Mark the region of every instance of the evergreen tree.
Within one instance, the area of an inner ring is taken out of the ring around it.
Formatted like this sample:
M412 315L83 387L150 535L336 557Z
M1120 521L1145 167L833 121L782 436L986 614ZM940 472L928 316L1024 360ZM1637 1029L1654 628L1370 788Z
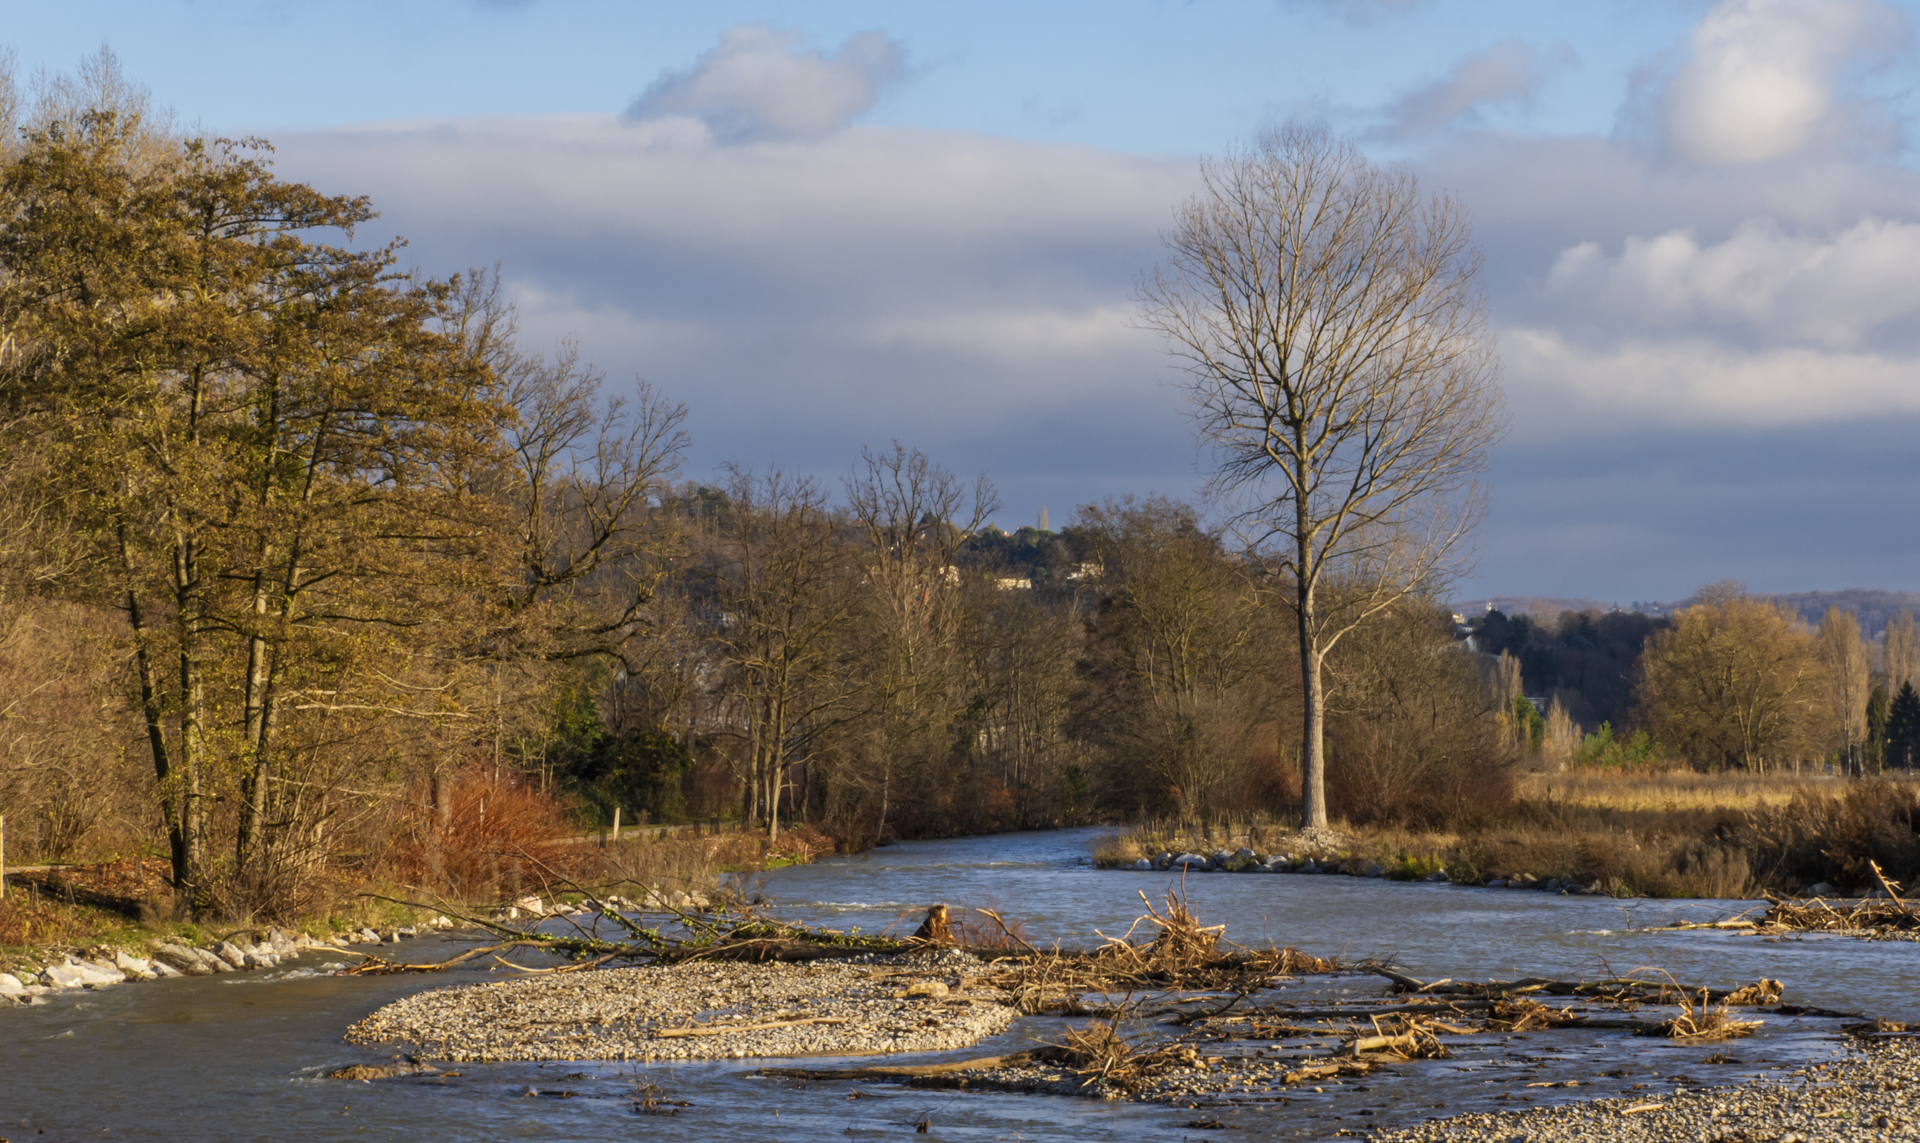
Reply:
M1920 697L1910 682L1904 683L1890 705L1886 730L1886 761L1888 765L1911 769L1920 759Z

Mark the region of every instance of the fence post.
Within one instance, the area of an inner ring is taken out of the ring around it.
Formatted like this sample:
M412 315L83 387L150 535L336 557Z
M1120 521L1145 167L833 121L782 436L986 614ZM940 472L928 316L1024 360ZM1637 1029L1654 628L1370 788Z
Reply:
M5 816L0 814L0 900L4 900L6 892L5 881Z
M619 842L621 829L621 807L616 806L613 818L612 829L612 841L616 844Z

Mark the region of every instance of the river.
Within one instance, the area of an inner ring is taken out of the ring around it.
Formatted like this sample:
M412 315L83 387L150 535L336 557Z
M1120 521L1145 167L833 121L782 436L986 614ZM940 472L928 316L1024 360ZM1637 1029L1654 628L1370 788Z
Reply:
M717 1141L895 1137L930 1119L930 1137L958 1140L1128 1140L1220 1137L1186 1126L1200 1114L1240 1128L1234 1139L1309 1139L1491 1106L1525 1080L1583 1079L1578 1096L1669 1090L1678 1077L1723 1083L1835 1052L1834 1021L1771 1017L1760 1035L1719 1048L1736 1063L1708 1064L1712 1049L1563 1032L1525 1046L1463 1043L1450 1060L1405 1064L1356 1093L1299 1094L1288 1108L1267 1104L1189 1110L1065 1098L861 1087L871 1098L848 1098L847 1084L801 1087L752 1075L765 1061L634 1064L461 1065L461 1076L441 1083L345 1083L320 1079L323 1070L388 1057L341 1041L345 1027L388 1001L421 989L491 977L478 965L441 976L362 978L255 973L164 981L61 996L44 1005L0 1010L0 1135L14 1142L88 1140L594 1140L664 1136ZM1611 900L1325 876L1192 875L1186 889L1197 914L1244 944L1275 940L1321 956L1387 956L1420 978L1591 974L1657 968L1684 982L1732 986L1764 976L1786 981L1788 1001L1920 1021L1920 945L1827 938L1773 941L1726 933L1638 931L1674 919L1719 917L1745 903ZM1171 885L1168 875L1094 870L1085 860L1094 829L910 843L765 874L764 891L785 916L875 931L899 920L908 932L929 901L992 907L1024 920L1029 940L1081 944L1124 931L1141 912L1139 890L1157 899ZM1058 1034L1058 1022L1027 1020L965 1054L987 1054ZM635 1114L632 1091L641 1081L686 1104L673 1118ZM1369 977L1302 981L1289 995L1379 991ZM426 937L405 952L413 958L444 956L456 946ZM308 953L299 963L310 970L351 958ZM1538 1103L1575 1096L1542 1089Z

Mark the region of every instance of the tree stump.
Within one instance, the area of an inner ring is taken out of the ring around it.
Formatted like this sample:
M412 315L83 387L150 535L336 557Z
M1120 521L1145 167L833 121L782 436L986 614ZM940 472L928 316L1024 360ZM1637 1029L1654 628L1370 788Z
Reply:
M951 945L956 943L950 928L948 906L944 904L936 904L929 907L926 918L913 935L913 939L924 941L930 943Z

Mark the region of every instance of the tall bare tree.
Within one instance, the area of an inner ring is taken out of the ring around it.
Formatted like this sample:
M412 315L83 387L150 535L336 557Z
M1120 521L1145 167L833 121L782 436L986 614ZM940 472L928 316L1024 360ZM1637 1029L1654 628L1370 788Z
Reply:
M1851 612L1829 606L1817 630L1816 640L1827 686L1833 739L1844 760L1849 774L1863 773L1863 747L1866 737L1866 712L1871 684L1867 647L1862 639L1857 617Z
M1883 635L1883 651L1886 688L1889 694L1897 694L1903 685L1913 682L1920 673L1920 635L1912 612L1903 610L1887 623Z
M1297 624L1304 697L1301 729L1304 825L1326 825L1323 662L1336 643L1363 621L1442 578L1462 556L1482 502L1472 478L1503 431L1497 361L1466 211L1450 197L1424 193L1410 173L1374 165L1354 146L1317 129L1295 126L1262 136L1252 148L1202 165L1202 190L1180 208L1165 241L1169 258L1139 288L1146 326L1162 333L1186 369L1199 429L1218 454L1212 489L1233 503L1252 543L1270 549Z

